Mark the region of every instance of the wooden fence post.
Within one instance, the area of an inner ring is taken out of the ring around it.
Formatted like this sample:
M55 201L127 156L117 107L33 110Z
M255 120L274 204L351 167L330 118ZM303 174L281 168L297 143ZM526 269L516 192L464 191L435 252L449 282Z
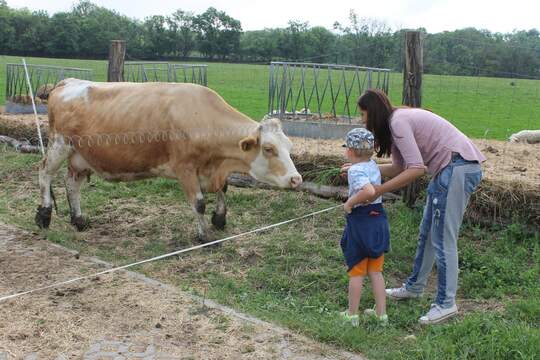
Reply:
M108 67L108 71L107 82L124 82L123 75L124 65L124 61L126 49L126 44L125 40L111 40L109 54Z
M411 107L421 107L422 97L423 52L423 42L421 32L417 31L407 31L405 34L405 43L403 83L403 89L402 104ZM419 181L417 180L407 186L403 191L402 198L408 207L413 207L419 194Z

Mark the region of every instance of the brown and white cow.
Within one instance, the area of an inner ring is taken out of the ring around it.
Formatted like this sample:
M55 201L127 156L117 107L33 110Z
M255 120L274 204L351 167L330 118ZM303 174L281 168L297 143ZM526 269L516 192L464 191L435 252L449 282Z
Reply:
M40 167L39 176L41 203L36 215L36 223L43 228L48 228L51 218L51 180L63 161L69 159L66 185L72 224L80 230L85 228L80 206L80 186L92 172L109 181L127 181L153 177L164 177L178 180L198 217L198 234L201 241L208 241L203 192L217 192L217 206L211 221L215 227L223 228L225 224L226 207L225 203L226 179L231 172L247 172L257 180L284 188L295 188L303 181L290 158L291 142L283 133L279 120L272 119L257 123L228 105L217 93L205 87L191 84L155 83L100 83L74 79L65 79L49 95L49 143L47 153Z

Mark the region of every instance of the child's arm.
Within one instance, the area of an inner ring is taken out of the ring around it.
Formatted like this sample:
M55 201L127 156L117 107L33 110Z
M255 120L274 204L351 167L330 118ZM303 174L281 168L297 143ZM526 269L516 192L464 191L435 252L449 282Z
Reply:
M359 191L348 199L346 203L344 204L344 208L347 213L351 213L353 207L358 204L365 203L367 200L372 198L376 193L374 186L370 183L368 183Z

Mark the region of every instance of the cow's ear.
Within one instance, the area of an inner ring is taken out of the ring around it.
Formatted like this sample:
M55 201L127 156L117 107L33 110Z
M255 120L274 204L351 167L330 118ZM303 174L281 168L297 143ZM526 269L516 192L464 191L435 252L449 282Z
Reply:
M261 135L262 127L262 125L259 125L255 131L250 135L240 140L239 144L240 148L244 151L249 151L256 147L259 144Z
M241 140L239 143L240 148L244 151L249 151L255 147L256 147L258 142L258 138L255 136L251 135Z

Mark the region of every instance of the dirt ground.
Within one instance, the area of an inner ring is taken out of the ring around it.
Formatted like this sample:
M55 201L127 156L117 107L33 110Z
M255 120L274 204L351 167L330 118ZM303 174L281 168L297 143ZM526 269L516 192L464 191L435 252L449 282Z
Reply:
M0 359L111 359L140 358L130 354L141 354L144 350L153 355L143 359L361 359L360 356L336 350L257 319L246 320L243 316L228 309L207 303L205 306L188 295L171 287L152 284L124 273L117 272L54 289L47 290L0 302ZM102 271L104 267L91 259L80 258L72 253L44 241L33 235L0 223L0 296ZM109 351L122 349L124 357L108 356Z

